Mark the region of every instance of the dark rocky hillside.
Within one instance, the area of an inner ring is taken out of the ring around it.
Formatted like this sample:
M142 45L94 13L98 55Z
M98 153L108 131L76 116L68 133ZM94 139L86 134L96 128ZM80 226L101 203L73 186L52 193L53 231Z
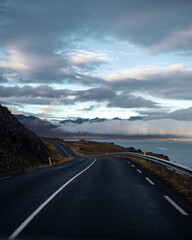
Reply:
M48 155L45 147L41 140L32 132L23 126L11 113L7 108L0 105L0 175L11 172L23 170L28 167L40 164L48 163Z

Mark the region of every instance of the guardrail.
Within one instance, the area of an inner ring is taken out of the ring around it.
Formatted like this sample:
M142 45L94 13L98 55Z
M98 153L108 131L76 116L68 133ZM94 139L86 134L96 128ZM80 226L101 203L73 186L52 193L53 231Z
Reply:
M118 155L122 155L139 157L148 161L149 165L150 165L152 161L154 164L158 164L161 165L162 169L162 173L163 171L164 173L167 168L173 172L173 176L174 178L176 177L176 173L178 173L186 175L190 178L190 187L192 190L192 169L189 168L185 166L175 163L159 158L147 155L131 152L119 152L107 154L93 155L84 155L79 153L73 149L72 149L75 153L77 155L81 157L101 157Z

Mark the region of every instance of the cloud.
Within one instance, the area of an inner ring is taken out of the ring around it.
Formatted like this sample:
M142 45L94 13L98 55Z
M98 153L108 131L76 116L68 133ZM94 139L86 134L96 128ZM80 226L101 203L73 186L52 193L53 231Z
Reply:
M144 115L143 118L144 120L161 119L171 119L183 121L191 121L192 119L192 107L185 109L181 109L168 113L164 111L154 111L156 112L150 111L138 111L139 114Z
M105 75L110 69L106 67L112 59L106 54L108 48L103 51L94 50L108 44L110 49L111 41L142 47L138 51L143 50L149 54L158 54L163 52L178 51L184 55L190 55L192 51L192 35L191 31L192 21L191 15L192 5L190 0L174 0L161 1L147 0L118 0L100 0L94 1L86 0L82 1L72 0L49 0L45 1L23 0L1 0L0 7L0 20L1 24L0 39L0 83L27 84L31 83L46 84L33 88L29 86L19 87L0 87L0 96L2 101L13 102L20 104L37 104L48 105L55 101L61 104L69 105L84 102L102 103L109 107L118 108L139 108L143 107L155 109L159 106L151 100L150 96L169 99L192 100L192 68L182 64L165 67L149 66L129 69L111 74L106 78L100 75ZM88 86L90 89L83 91L71 91L67 89L55 89L47 85L55 83L69 83ZM136 92L147 96L147 100L143 97L133 97ZM127 54L123 47L118 54ZM94 39L94 45L89 48ZM114 68L120 67L118 63ZM115 62L108 67L113 67ZM118 49L113 49L118 53Z
M94 89L89 89L85 91L80 91L78 92L79 96L78 96L77 100L82 101L97 101L95 102L109 101L115 97L116 96L116 92L110 89L104 88L92 88Z
M132 108L141 108L145 107L150 108L158 108L157 104L153 101L147 100L141 97L137 97L133 95L128 92L124 92L120 94L108 88L93 88L85 90L74 91L65 89L55 89L47 85L41 85L36 87L32 87L27 85L22 87L16 85L16 86L12 87L8 87L0 86L0 95L2 100L9 102L13 102L26 104L30 104L49 105L54 103L67 105L84 102L101 103L107 104L107 107Z
M114 39L131 43L144 47L150 51L162 52L169 51L180 51L191 52L191 31L192 21L191 17L192 7L191 1L187 0L178 0L173 3L171 0L154 2L153 0L148 0L144 1L140 0L133 1L129 0L108 0L104 1L100 0L94 1L86 0L82 1L70 0L55 0L39 1L35 4L33 0L23 1L25 0L11 1L1 1L0 10L1 13L0 18L1 23L0 42L1 49L7 52L7 60L0 63L1 68L20 72L22 78L29 82L68 81L78 81L74 74L69 75L62 73L61 69L66 69L70 67L71 63L75 66L83 67L89 65L95 66L105 63L109 59L102 53L93 53L86 51L79 50L79 46L87 39L97 39L98 42L107 41L111 41L105 39Z
M78 52L68 54L70 58L69 60L72 64L77 65L82 65L97 64L101 64L105 63L109 60L106 54L102 53L96 53L80 50L76 51Z
M192 80L191 82L192 74L192 68L186 65L180 64L176 65L171 65L167 67L149 66L140 67L129 69L116 73L110 75L105 79L107 80L105 83L108 87L115 88L118 90L122 90L127 89L130 91L135 91L135 90L154 96L162 98L173 99L179 99L192 100Z
M192 25L191 25L186 28L187 29L177 30L172 32L160 42L155 45L154 48L152 45L151 52L156 53L171 51L176 51L187 52L190 54L189 48L190 49L190 44L192 41Z
M74 133L80 132L81 133L86 133L101 134L105 135L106 134L128 136L133 136L137 135L139 136L154 135L163 136L168 135L166 136L188 137L192 137L192 121L181 121L166 119L161 120L153 120L145 121L137 120L139 121L117 120L111 120L103 122L97 123L88 123L86 122L80 125L68 123L60 127L60 131L68 131Z
M150 100L147 100L141 97L137 97L133 95L128 92L122 92L124 93L115 96L110 102L107 106L110 107L127 108L141 108L145 107L150 108L158 108L157 104L154 102Z

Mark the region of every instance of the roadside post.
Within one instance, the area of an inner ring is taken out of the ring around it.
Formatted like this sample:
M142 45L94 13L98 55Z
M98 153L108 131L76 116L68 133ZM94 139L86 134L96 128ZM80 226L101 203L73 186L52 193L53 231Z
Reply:
M47 158L49 158L49 162L50 166L52 166L52 162L50 156Z

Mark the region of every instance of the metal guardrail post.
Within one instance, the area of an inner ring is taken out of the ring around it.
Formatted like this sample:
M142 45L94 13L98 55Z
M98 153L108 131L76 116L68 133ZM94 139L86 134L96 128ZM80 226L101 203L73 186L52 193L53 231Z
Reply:
M149 168L151 165L151 161L149 159L148 162Z
M162 168L160 169L162 169L162 173L166 172L165 171L165 168L162 164Z
M176 172L174 168L173 170L173 177L175 180L176 176Z
M190 189L192 189L192 177L190 177Z

